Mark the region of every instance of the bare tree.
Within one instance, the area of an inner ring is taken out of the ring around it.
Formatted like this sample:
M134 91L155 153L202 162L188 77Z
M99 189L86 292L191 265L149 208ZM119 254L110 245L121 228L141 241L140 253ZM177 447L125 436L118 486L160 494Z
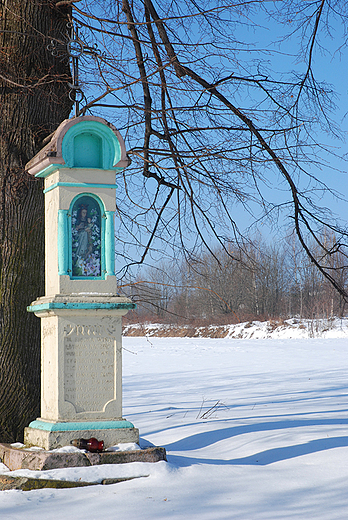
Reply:
M187 324L195 320L200 320L218 323L231 323L255 319L282 319L291 318L330 319L344 314L344 302L341 296L310 261L293 233L288 243L284 240L272 245L259 239L250 240L239 245L230 242L227 246L228 253L221 247L213 249L213 255L207 252L197 256L195 262L190 264L183 260L178 269L174 268L172 262L162 262L154 268L140 270L138 282L129 284L126 288L131 288L133 299L139 302L139 310L136 318L140 321L160 318L173 323L177 322ZM327 268L335 271L343 287L347 288L348 269L344 258L335 254L335 258L327 258ZM320 238L328 248L336 241L334 235L323 229ZM315 242L310 248L316 255L320 251Z
M159 237L174 248L186 250L190 260L198 242L213 254L213 244L224 246L230 238L238 240L239 230L235 216L238 203L250 212L257 202L268 215L283 210L292 220L300 243L313 264L345 299L348 295L334 272L326 268L326 257L339 253L345 255L346 229L318 205L318 194L329 189L314 172L323 166L319 153L320 147L313 136L318 127L337 135L338 130L330 116L334 106L334 95L331 86L315 79L315 53L322 46L321 35L330 28L331 17L346 24L345 9L338 1L321 0L304 4L299 0L271 3L260 0L210 3L185 0L160 6L149 0L124 1L109 4L108 17L102 15L100 2L82 1L74 6L74 16L83 28L82 34L86 41L97 40L104 49L89 66L85 64L86 82L93 76L98 93L92 92L81 113L104 110L126 133L133 165L123 175L123 186L119 191L118 205L120 220L119 239L126 243L122 256L131 251L126 267L134 263L134 249L128 249L130 241L139 248L137 263L144 261ZM267 23L288 25L292 35L299 33L302 41L297 50L298 69L288 73L271 66L275 55L259 46L252 37L247 42L248 32L260 19ZM330 250L320 240L319 231L324 225L332 230L338 240ZM319 257L310 249L312 237L321 249ZM273 200L268 200L264 192L272 188L279 193ZM279 192L283 191L281 202Z

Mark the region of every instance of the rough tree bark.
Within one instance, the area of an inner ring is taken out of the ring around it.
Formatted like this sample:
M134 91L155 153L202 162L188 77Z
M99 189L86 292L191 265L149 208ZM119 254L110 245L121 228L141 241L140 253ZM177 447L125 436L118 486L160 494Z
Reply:
M26 312L26 306L37 297L44 294L44 244L43 225L44 207L41 181L33 180L25 171L25 165L43 145L42 140L56 128L61 121L68 117L71 106L68 96L69 64L67 59L56 59L46 48L52 39L63 40L70 14L69 4L57 8L54 1L3 0L0 4L0 190L1 219L0 224L1 249L0 254L0 416L0 441L11 442L21 440L24 426L39 415L40 393L40 320Z

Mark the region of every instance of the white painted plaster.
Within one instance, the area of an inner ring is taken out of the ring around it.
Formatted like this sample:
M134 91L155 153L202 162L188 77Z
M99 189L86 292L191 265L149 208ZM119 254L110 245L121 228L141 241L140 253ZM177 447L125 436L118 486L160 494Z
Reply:
M105 211L116 211L116 195L115 190L106 188L89 188L58 186L45 194L45 289L46 295L67 294L91 291L108 294L117 294L117 281L115 276L111 275L107 276L105 280L93 280L91 285L91 280L73 280L67 275L58 275L58 210L69 210L73 199L81 193L90 193L99 196L105 207ZM83 182L109 184L115 183L115 172L109 170L96 172L95 170L68 168L63 168L54 172L45 179L45 188L60 182Z
M114 309L56 309L37 313L41 319L42 329L42 382L41 419L51 421L108 420L118 420L122 418L122 340L121 317L128 310ZM48 298L37 300L36 304L47 303ZM98 298L98 301L103 300L108 303L110 299ZM74 303L79 300L74 297ZM85 297L83 303L87 302Z

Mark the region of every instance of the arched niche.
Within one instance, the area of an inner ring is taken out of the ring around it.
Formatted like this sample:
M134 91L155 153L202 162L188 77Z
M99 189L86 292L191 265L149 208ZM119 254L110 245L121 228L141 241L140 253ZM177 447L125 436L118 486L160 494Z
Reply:
M78 134L74 138L73 149L74 153L73 162L74 167L93 168L103 169L103 159L102 155L103 149L103 142L100 136L92 132L83 132Z
M105 211L103 203L96 195L88 194L80 194L72 201L69 212L70 224L70 270L72 279L89 278L104 278L105 270Z
M63 138L62 145L62 155L66 166L73 168L85 168L112 169L121 159L121 148L120 143L115 134L108 126L98 121L83 120L72 126L68 129Z

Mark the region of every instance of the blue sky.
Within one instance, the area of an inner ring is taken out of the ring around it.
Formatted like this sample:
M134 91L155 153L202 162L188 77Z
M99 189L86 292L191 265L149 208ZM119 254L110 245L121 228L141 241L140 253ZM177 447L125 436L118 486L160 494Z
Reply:
M346 39L341 23L337 20L333 20L329 35L324 26L319 26L319 32L317 38L318 43L313 56L313 69L317 80L331 84L335 93L335 102L337 107L330 115L341 131L340 138L336 137L324 130L318 131L315 137L322 146L327 148L333 153L326 153L323 149L319 150L322 158L326 163L321 169L314 165L308 168L309 172L325 183L328 187L341 194L345 200L339 200L327 193L323 195L320 203L330 209L347 223L348 206L347 201L348 197L347 154L348 118L348 57L347 48L344 44ZM278 51L269 57L271 69L286 72L293 70L306 70L306 60L301 61L303 54L298 58L297 54L300 47L300 35L296 35L278 45L273 43L281 40L291 29L291 25L285 26L275 22L271 23L265 18L260 17L260 24L256 29L243 27L239 30L241 39L246 31L251 40L259 43L260 48ZM279 192L279 201L283 197Z

